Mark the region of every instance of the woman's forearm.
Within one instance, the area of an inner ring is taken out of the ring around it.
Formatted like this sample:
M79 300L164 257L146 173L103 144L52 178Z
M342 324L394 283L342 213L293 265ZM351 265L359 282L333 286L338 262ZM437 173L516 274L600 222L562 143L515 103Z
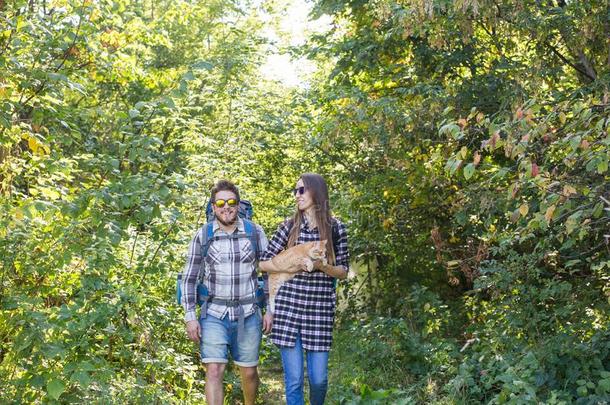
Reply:
M348 272L345 270L343 266L334 266L329 264L325 264L320 266L319 269L328 275L332 277L334 277L338 279L343 279L347 278L347 276Z
M306 269L305 260L294 256L295 252L291 249L285 250L274 256L271 260L260 262L259 266L261 270L270 273L276 273L280 272L295 273Z
M294 273L305 269L297 263L290 265L282 261L276 262L275 258L270 260L266 261L259 262L259 267L263 272L272 273Z
M268 261L263 261L259 262L259 267L263 272L272 273L276 273L281 271L275 265L272 260L266 260Z

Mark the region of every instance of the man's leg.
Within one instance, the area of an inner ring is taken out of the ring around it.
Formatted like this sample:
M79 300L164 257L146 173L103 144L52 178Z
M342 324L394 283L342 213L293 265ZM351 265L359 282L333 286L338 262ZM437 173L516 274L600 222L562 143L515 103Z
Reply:
M200 318L201 335L200 350L201 359L206 365L206 377L205 392L208 405L222 405L224 397L223 390L223 378L228 358L229 330L229 322L226 316L223 320L208 314L206 318Z
M255 402L257 390L259 383L257 368L259 357L259 351L262 334L262 318L259 310L247 317L244 321L244 329L241 335L238 332L238 321L232 322L231 333L231 343L229 348L233 357L235 364L239 367L242 383L242 388L245 405L253 405Z
M253 367L239 367L242 383L242 389L244 397L244 405L254 405L256 397L257 389L259 385L259 380L258 376L257 367L255 366Z
M208 405L222 405L224 400L223 387L223 378L226 365L225 363L207 363L206 370L206 375L205 394Z

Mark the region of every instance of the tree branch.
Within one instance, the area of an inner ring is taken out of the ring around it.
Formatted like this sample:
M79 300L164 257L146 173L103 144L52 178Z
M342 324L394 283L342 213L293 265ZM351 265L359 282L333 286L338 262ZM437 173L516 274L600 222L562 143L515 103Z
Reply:
M591 76L587 71L581 69L580 67L573 63L562 54L554 45L550 44L550 42L546 41L546 45L550 48L553 53L566 64L568 65L577 71L584 76L588 78L592 81L596 81L596 75Z
M587 76L593 80L594 82L597 78L597 73L594 68L589 59L585 54L583 50L579 50L578 53L579 59L582 65L587 73Z

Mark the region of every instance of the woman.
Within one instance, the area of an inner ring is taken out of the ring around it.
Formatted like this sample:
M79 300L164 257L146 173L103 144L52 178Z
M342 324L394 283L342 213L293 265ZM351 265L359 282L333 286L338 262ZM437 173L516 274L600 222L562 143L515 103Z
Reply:
M319 261L315 262L313 271L300 273L281 287L275 299L275 311L273 315L272 340L280 349L284 372L287 405L304 405L304 370L303 355L306 355L311 405L320 405L324 403L327 387L327 376L328 356L332 340L332 333L336 300L334 279L345 279L348 272L348 263L347 234L345 226L331 215L328 198L328 189L325 181L320 175L307 173L301 176L294 190L296 209L294 216L281 224L271 240L266 251L261 257L260 268L267 272L278 272L287 269L279 269L270 260L285 249L310 241L327 240L327 265Z

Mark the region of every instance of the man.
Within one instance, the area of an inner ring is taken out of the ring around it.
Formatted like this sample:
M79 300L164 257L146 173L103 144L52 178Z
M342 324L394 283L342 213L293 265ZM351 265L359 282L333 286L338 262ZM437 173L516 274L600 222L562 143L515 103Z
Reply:
M222 179L211 190L211 200L215 218L213 222L213 239L203 260L201 256L201 243L205 227L199 230L190 244L182 287L185 312L186 330L190 339L200 344L200 353L202 361L206 364L206 377L205 394L208 405L222 405L224 398L222 383L229 353L240 370L245 405L253 405L259 383L257 368L259 349L263 330L267 334L271 329L272 317L269 311L262 317L256 301L256 291L258 284L256 273L256 254L249 238L245 236L244 220L238 217L239 201L239 191L233 183ZM211 298L204 307L198 323L196 313L197 289L196 284L201 275ZM261 227L256 225L259 251L263 253L269 244Z

